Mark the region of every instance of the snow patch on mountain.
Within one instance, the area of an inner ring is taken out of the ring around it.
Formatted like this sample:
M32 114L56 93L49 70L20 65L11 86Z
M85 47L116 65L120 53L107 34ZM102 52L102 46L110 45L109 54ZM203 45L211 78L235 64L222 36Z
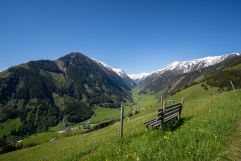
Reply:
M198 59L187 61L176 61L168 65L164 68L158 70L156 73L163 73L167 71L171 71L174 70L178 71L182 73L187 73L192 71L197 70L210 66L214 65L223 61L229 57L233 55L234 56L239 54L240 55L239 53L235 53L231 54L218 56L210 56Z
M90 58L99 64L100 65L111 71L112 71L118 75L120 77L121 77L122 80L126 83L129 88L131 88L135 86L136 85L135 81L128 76L122 69L112 67L103 62L93 58Z
M118 68L113 68L112 66L112 70L118 74L118 75L122 77L126 76L126 74L123 70Z
M173 63L169 64L164 68L148 73L130 74L128 74L129 77L135 81L139 81L139 82L143 80L147 77L153 74L157 74L159 75L167 71L175 71L181 73L187 73L195 70L199 70L206 67L214 65L223 61L230 57L235 56L240 56L240 53L230 53L232 54L217 56L210 56L198 59L191 60L187 61L174 61Z
M103 62L98 60L94 58L90 58L99 64L110 70L112 70L112 67Z
M106 68L113 71L121 77L125 77L127 74L121 69L112 67L109 65L108 65L105 63L96 59L92 58L91 59L95 61L99 64L104 66Z
M140 73L138 74L128 74L129 77L134 80L140 79L144 79L145 78L152 73Z

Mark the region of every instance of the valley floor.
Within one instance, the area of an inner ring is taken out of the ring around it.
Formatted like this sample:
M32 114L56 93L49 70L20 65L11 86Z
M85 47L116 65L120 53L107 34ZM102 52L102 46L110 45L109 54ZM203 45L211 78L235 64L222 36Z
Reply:
M181 122L172 122L161 130L151 129L146 131L143 122L155 116L159 103L158 97L147 95L134 98L137 103L144 111L124 121L124 138L121 142L119 138L119 123L110 126L100 130L89 133L69 137L46 143L33 147L0 155L0 160L5 161L56 161L80 160L127 161L131 160L150 161L169 160L173 161L178 160L188 161L199 160L205 161L214 160L237 160L240 156L239 150L241 145L241 133L240 128L237 128L241 120L241 90L238 90L235 95L233 92L219 92L213 88L205 90L198 84L178 93L171 97L171 99L178 100L185 96L185 101Z

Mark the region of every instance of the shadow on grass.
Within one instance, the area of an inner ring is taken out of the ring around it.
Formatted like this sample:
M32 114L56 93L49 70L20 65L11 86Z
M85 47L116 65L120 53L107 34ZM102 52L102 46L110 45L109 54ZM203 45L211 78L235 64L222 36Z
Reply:
M193 118L191 117L184 117L186 118L181 118L178 120L172 120L168 122L165 123L162 127L162 131L174 131L181 127L181 126L191 119Z

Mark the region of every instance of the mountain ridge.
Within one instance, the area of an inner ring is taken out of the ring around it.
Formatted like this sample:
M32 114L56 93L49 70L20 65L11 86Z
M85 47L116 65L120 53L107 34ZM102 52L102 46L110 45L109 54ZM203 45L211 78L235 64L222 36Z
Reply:
M240 53L233 53L235 54L230 54L219 56L202 58L191 61L175 62L147 76L143 81L139 83L137 87L140 91L141 93L158 92L159 92L164 95L175 93L175 91L178 91L187 87L196 82L199 82L210 76L213 73L233 63L241 61L241 58Z
M24 136L32 133L45 131L50 127L55 125L60 122L63 122L64 124L75 123L86 120L93 115L93 108L97 105L101 107L117 108L120 106L120 102L124 102L130 98L130 94L131 86L129 85L115 72L106 68L90 58L80 53L73 52L55 60L44 60L32 61L12 67L0 73L0 122L4 122L8 119L20 118L22 126L18 129L16 129L15 133Z
M137 84L141 83L143 81L149 76L153 74L159 74L169 70L178 70L178 67L181 71L181 68L185 68L186 69L182 72L187 73L191 71L192 70L188 70L188 68L196 64L197 64L201 65L199 67L200 69L206 67L216 64L224 60L228 57L233 56L240 56L240 52L235 52L237 53L232 53L223 55L215 56L209 56L196 59L183 61L175 61L170 64L166 65L166 67L150 72L146 72L134 74L129 74L127 75L135 81L135 82L139 82ZM202 63L204 64L199 64Z

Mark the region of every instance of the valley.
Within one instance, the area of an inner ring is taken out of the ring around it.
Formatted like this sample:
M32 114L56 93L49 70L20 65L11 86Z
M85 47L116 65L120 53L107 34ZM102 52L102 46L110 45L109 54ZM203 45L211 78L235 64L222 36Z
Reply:
M143 122L156 114L155 110L158 105L158 99L153 99L156 97L143 96L141 100L145 112L142 112L130 118L125 120L124 140L119 141L119 123L110 126L94 132L69 137L57 140L53 142L45 143L37 146L0 155L1 160L48 160L107 160L135 160L139 158L142 160L194 160L202 158L202 160L215 160L216 157L227 149L227 143L238 125L241 118L241 99L240 101L241 92L239 89L236 94L232 92L218 92L216 88L206 91L198 84L184 90L172 96L172 99L179 99L184 96L186 100L182 116L183 120L182 124L175 129L168 129L176 126L170 125L161 131L156 129L146 131ZM158 155L151 155L154 153ZM199 95L196 94L198 91Z
M26 161L43 160L59 161L66 160L108 160L112 161L147 160L213 160L232 157L233 160L238 160L241 156L234 150L241 145L238 141L235 146L228 143L240 135L239 127L241 118L241 79L241 58L239 53L216 57L200 59L172 64L163 69L143 77L139 81L131 78L122 70L113 68L102 62L85 56L79 53L71 53L55 61L37 61L14 67L0 73L0 95L1 125L0 133L3 154L0 154L0 160L7 161L22 160ZM160 99L162 95L165 99L180 100L183 96L185 100L183 112L179 121L172 121L160 129L145 129L144 122L156 115L156 111L160 106ZM119 132L119 126L120 104L124 104L124 139L120 141ZM31 78L35 84L29 84L28 75L36 74L36 79ZM236 91L233 91L230 81L235 85ZM28 128L35 129L35 131L28 131Z

